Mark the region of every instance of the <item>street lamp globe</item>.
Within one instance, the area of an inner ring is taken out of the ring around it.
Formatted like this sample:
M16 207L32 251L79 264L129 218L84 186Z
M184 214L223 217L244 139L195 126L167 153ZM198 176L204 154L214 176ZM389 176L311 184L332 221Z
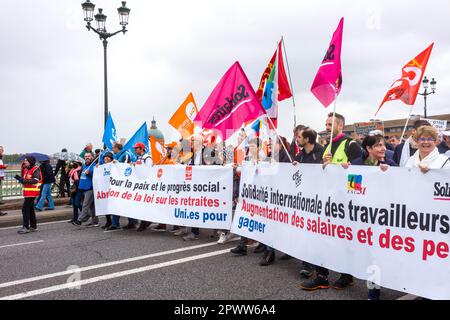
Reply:
M423 86L426 91L429 87L429 81L427 77L425 76L422 83L423 83Z
M84 20L89 23L93 20L93 17L95 6L90 0L86 0L86 2L82 3L82 7L84 14Z
M118 11L120 22L120 26L121 24L124 29L128 22L130 10L130 9L126 7L126 1L122 1L122 6L117 9Z
M100 12L94 16L97 23L97 30L100 32L106 32L106 30L105 25L107 16L102 13L103 9L99 8L98 10Z
M434 93L436 90L437 81L433 78L432 77L432 81L430 83L432 92Z

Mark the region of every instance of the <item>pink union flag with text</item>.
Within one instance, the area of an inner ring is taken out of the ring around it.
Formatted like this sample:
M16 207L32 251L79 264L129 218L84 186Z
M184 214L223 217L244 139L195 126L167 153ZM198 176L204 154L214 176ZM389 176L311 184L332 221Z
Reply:
M322 104L326 108L334 101L341 91L342 81L341 56L342 39L343 35L344 18L342 18L337 29L333 35L330 45L319 69L312 86L311 91Z
M197 115L194 121L196 125L204 129L210 129L219 132L224 140L232 136L235 132L239 130L243 124L256 119L265 113L264 109L242 68L237 61L232 66L221 79Z

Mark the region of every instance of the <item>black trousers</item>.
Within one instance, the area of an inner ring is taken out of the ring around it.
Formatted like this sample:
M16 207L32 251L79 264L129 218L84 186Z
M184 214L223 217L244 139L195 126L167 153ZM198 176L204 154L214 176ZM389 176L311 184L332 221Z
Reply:
M35 229L37 228L37 224L35 210L34 204L35 200L35 198L30 198L26 197L28 198L24 198L24 203L22 208L23 220L23 227L27 229L31 228Z

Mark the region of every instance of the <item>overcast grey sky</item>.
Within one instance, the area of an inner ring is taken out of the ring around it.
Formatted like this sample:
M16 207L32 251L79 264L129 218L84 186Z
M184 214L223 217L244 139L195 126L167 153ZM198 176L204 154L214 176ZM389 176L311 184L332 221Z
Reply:
M348 122L363 121L372 118L387 89L400 76L402 66L432 42L436 43L426 74L438 80L438 93L429 99L429 114L450 113L450 18L450 0L331 1L319 0L314 1L262 0L155 1L131 0L126 3L131 10L128 33L111 38L109 45L109 100L119 137L128 138L145 120L149 124L154 115L167 139L179 136L166 122L191 90L200 108L223 73L238 59L256 88L261 75L274 51L280 36L284 35L297 105L298 121L322 131L327 112L309 91L312 82L340 18L345 17L344 37L342 57L344 83L337 110L347 116ZM0 145L4 145L6 153L34 151L52 153L65 147L78 153L88 141L100 146L103 129L103 54L100 40L85 28L80 0L15 0L2 3L2 11L7 13L0 21L0 37L3 46L0 52L1 106ZM117 11L120 1L106 0L92 0L108 16L107 29L112 32L119 28ZM280 133L290 138L293 124L291 100L280 104ZM406 116L408 107L399 102L385 104L378 118L386 120ZM414 113L423 113L423 99L418 97Z

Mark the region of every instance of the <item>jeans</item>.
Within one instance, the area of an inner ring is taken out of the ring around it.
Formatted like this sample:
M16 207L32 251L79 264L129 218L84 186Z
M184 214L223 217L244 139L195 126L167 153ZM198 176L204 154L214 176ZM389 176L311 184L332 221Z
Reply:
M36 203L36 208L40 210L42 210L44 206L45 202L45 200L48 200L48 205L49 209L54 209L55 207L52 195L51 194L51 190L52 184L50 183L48 184L43 184L41 195L37 204Z
M83 192L80 190L79 189L76 193L71 196L72 205L73 209L73 214L72 221L75 222L78 220L79 212L80 210L81 212L82 206L81 201L83 197Z
M34 204L35 198L31 198L27 197L28 198L24 198L24 203L22 208L23 222L23 227L27 229L30 229L30 227L34 229L38 228L37 227L37 223Z
M121 217L116 215L112 215L112 226L119 228L120 226L120 219ZM138 221L137 220L132 218L128 218L128 224L131 225L136 225Z

